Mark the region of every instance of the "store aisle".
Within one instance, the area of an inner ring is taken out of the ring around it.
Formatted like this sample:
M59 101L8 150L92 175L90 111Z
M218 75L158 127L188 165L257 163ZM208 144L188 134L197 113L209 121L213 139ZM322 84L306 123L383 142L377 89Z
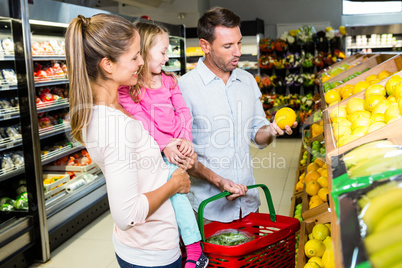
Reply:
M114 253L111 239L113 222L110 213L106 212L89 225L51 253L51 259L47 262L43 264L35 264L30 267L51 268L119 268ZM276 140L268 147L262 150L251 148L251 156L253 159L254 173L257 183L266 184L270 190L275 208L277 214L282 215L289 216L291 200L294 188L296 172L301 144L301 139L291 139L285 138ZM259 211L265 214L268 210L262 191L260 191L262 203Z

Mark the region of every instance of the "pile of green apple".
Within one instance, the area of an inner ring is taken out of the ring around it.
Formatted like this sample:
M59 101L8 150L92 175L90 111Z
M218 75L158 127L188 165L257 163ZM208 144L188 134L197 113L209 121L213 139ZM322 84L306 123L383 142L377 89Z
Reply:
M315 140L317 141L313 141L311 151L312 156L311 161L312 162L313 162L318 158L325 158L325 145L319 141Z

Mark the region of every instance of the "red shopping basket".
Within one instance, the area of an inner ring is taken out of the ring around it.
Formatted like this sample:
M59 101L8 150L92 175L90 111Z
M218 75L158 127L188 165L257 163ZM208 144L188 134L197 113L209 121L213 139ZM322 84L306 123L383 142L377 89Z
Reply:
M241 219L228 223L213 222L205 225L204 231L203 216L204 208L209 203L231 194L226 191L205 200L199 205L198 216L198 222L202 238L203 251L209 259L209 263L208 267L223 268L265 268L278 267L282 268L295 267L295 234L299 229L299 220L291 217L276 215L269 190L266 185L259 184L248 186L248 189L259 187L263 188L269 209L270 214L258 213L252 213ZM213 244L205 242L207 238L211 237L218 232L227 229L233 229L253 234L255 238L247 243L234 246L225 246Z

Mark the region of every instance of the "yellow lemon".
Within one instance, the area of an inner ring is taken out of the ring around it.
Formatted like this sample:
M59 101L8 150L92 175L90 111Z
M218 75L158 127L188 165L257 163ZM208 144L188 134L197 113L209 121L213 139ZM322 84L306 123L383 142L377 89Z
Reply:
M315 196L311 196L309 203L309 209L311 209L316 207L324 203L324 201L319 198L318 195L313 195Z
M323 176L319 178L318 177L317 181L320 185L320 186L324 188L327 187L328 187L328 178Z
M370 133L386 125L386 123L384 122L376 122L372 124L368 127L367 132L368 133Z
M322 158L319 157L315 159L314 162L314 163L319 164L317 165L321 168L325 162L326 161Z
M322 256L324 253L326 248L322 240L312 239L308 241L307 241L304 248L306 256L309 258L316 257L322 257Z
M390 77L386 83L385 87L386 89L387 95L392 95L393 93L393 86L398 83L402 81L402 78L398 75L394 75Z
M333 103L331 102L338 101L338 103L341 99L339 93L335 90L332 89L325 93L325 102L328 104Z
M359 117L357 118L353 121L352 122L351 128L352 132L352 135L354 135L353 132L353 130L359 127L362 127L369 126L371 121L370 122L370 118L364 117Z
M330 116L331 121L334 122L337 118L342 117L346 117L347 115L346 107L344 106L337 106L339 107L334 107L331 111L329 116Z
M344 145L349 143L359 138L360 138L360 136L350 135L346 135L342 137L337 141L337 147L339 147L344 146Z
M381 113L379 114L384 114L386 110L392 102L389 100L381 100L380 102L376 104L372 111L372 114L376 114Z
M319 265L320 268L324 267L322 260L320 257L313 257L309 259L308 262L309 263L313 263L311 262L315 263L314 262Z
M364 81L361 81L357 82L354 86L353 90L353 94L355 94L361 91L365 90L371 85L370 82Z
M398 102L399 109L400 111L401 116L402 114L402 98L400 98Z
M341 94L342 99L345 99L353 95L353 88L349 87L345 89Z
M385 122L383 123L387 122L385 120L385 115L382 113L373 113L370 118L370 125L377 122Z
M388 96L387 99L388 100L392 102L392 103L396 103L397 101L396 97L392 94L393 95Z
M313 162L311 163L307 166L307 173L311 171L315 171L320 167L317 163Z
M392 103L387 109L384 114L385 118L385 120L387 124L400 118L401 118L401 115L399 109L398 103Z
M360 137L365 135L366 133L367 135L367 131L369 127L368 125L366 126L359 126L353 129L352 131L352 135L359 136L360 136Z
M384 96L380 94L371 94L371 95L365 98L364 103L365 110L372 112L374 108L380 101L385 100L386 100L385 96Z
M398 82L400 83L395 84L393 88L393 94L397 101L398 100L402 97L402 82Z
M322 83L324 83L332 78L331 76L326 73L325 72L322 76Z
M373 80L378 79L378 76L374 74L367 76L365 80L366 81L371 82Z
M371 117L371 113L368 111L363 110L365 111L358 110L360 111L356 111L351 114L347 116L347 119L351 122L352 122L359 118L369 118Z
M330 107L339 103L339 101L335 101L331 103L327 106Z
M312 171L308 172L305 176L305 179L304 180L306 184L312 181L316 181L320 176L320 174L316 171Z
M339 140L339 138L346 135L350 135L351 133L351 127L345 126L338 123L334 123L333 126L333 135L335 139L335 140Z
M376 84L382 80L378 79L374 79L376 80L372 80L370 83L371 85Z
M296 114L293 109L292 109L288 107L283 107L285 108L281 108L276 114L274 119L279 128L284 129L286 125L291 126L293 125L296 120Z
M304 268L321 268L321 266L315 262L310 262L306 263L303 267Z
M386 95L386 91L384 86L378 84L374 84L367 88L365 92L365 96L366 98L372 94L380 94L384 96Z
M325 188L321 188L318 192L318 196L325 202L329 201L328 200L328 196L326 196L330 193L329 192L328 188L324 187Z
M360 98L354 97L349 100L346 105L346 110L348 114L349 115L356 111L360 111L358 110L364 111L364 100Z
M387 77L391 76L391 72L390 72L387 70L383 70L377 75L378 79L382 80Z
M354 85L348 84L346 85L344 85L339 91L340 95L342 96L343 93L347 90L348 90L352 89L352 93L353 91Z
M330 231L328 228L328 227L321 223L319 223L315 225L312 230L313 238L319 240L323 241L329 236L330 232ZM319 190L323 190L325 188L323 188ZM328 194L328 189L326 189L327 191ZM326 197L325 200L323 201L326 201ZM322 199L321 196L320 198Z

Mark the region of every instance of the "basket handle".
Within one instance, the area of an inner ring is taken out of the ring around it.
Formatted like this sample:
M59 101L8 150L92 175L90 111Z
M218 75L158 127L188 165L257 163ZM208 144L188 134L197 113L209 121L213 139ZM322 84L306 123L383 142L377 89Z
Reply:
M211 202L230 195L231 193L227 191L225 191L202 201L199 206L198 213L198 222L199 228L201 235L202 239L205 243L204 225L203 217L204 211L206 205ZM248 189L252 189L254 188L261 187L265 194L266 199L269 210L270 216L272 222L276 222L276 216L270 192L267 186L262 184L254 184L256 185L251 185L247 186Z

